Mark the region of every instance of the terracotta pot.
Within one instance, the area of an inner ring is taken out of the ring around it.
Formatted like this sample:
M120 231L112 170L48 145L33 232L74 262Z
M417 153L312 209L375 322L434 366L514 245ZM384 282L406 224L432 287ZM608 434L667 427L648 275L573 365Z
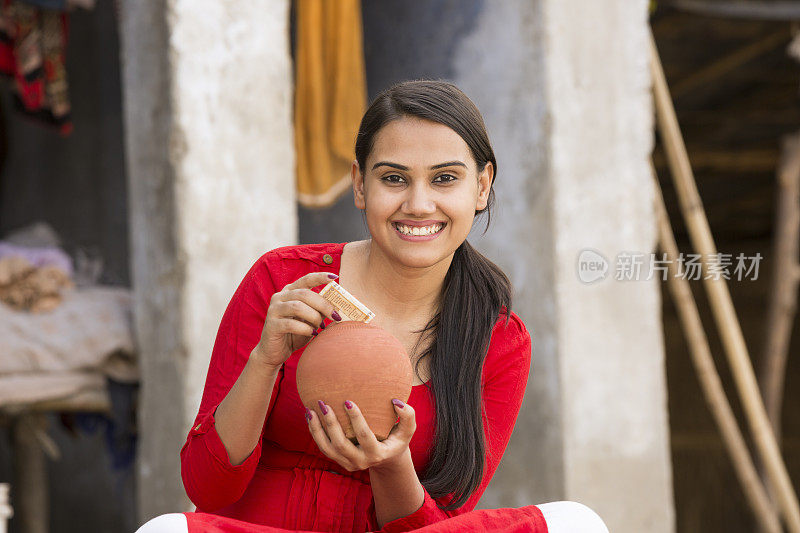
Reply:
M406 402L412 390L413 376L410 360L403 346L398 339L377 325L351 321L330 324L308 344L298 362L296 380L299 395L304 405L321 416L317 401L321 400L333 409L347 437L353 442L357 441L344 405L344 400L350 400L358 406L377 439L384 440L396 422L397 416L391 400L396 398Z

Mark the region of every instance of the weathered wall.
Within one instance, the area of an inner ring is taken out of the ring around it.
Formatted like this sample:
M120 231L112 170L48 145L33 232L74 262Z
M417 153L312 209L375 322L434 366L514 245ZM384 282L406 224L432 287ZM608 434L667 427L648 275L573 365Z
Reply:
M552 117L550 136L550 162L555 195L554 214L557 315L558 362L561 385L565 496L589 504L605 518L611 531L674 531L664 355L658 279L615 282L613 266L608 279L588 286L577 279L575 266L580 249L593 247L611 261L621 252L650 253L656 244L652 181L648 164L653 141L650 84L647 66L647 3L621 0L599 4L563 0L548 2L545 10L547 54L546 71L549 112Z
M130 201L133 274L137 336L141 356L143 383L140 400L139 487L139 514L142 519L188 507L179 476L179 451L197 409L217 329L226 305L249 266L266 250L297 241L291 115L291 70L288 46L288 2L284 0L256 0L222 3L208 1L164 0L122 3L123 78Z

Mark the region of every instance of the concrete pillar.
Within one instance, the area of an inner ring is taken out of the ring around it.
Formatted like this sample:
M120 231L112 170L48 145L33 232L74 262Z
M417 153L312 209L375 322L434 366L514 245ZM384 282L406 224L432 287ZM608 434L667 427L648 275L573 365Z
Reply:
M559 374L562 385L566 497L592 503L614 532L674 532L666 377L659 280L615 281L612 267L607 280L590 285L579 282L576 266L581 249L592 246L611 261L622 252L653 253L657 245L653 188L649 160L653 145L651 82L647 68L648 2L623 0L588 4L575 0L549 2L546 16L550 46L547 71L552 117L552 175L555 179L554 228L558 236L554 257L557 275L559 330Z
M618 252L653 252L656 244L653 192L648 163L653 142L652 106L647 61L647 1L618 0L596 3L577 0L542 0L538 2L486 2L475 29L462 40L455 54L453 80L475 100L486 120L498 158L497 209L488 234L474 241L490 257L496 258L516 286L515 308L528 325L533 337L533 366L525 403L509 448L480 507L517 506L561 499L577 500L597 510L613 532L673 532L674 522L659 281L614 281L613 261ZM576 272L577 257L583 248L595 248L612 262L608 279L592 284L581 283Z
M179 475L179 451L198 407L210 355L219 322L229 300L249 266L268 249L297 242L297 231L291 115L292 82L288 29L289 0L240 0L232 3L207 0L150 0L120 2L125 124L136 333L142 371L139 411L138 503L140 520L189 508Z

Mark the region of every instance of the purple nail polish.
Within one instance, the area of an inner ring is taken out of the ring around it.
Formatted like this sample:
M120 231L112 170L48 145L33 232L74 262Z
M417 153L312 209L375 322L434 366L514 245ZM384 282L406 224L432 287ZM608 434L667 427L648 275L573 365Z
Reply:
M347 409L352 409L353 405L349 400L347 400L344 402Z
M312 331L312 336L317 336L318 334L317 330L316 332L315 330L313 333Z
M308 408L305 408L305 418L306 418L308 422L310 422L312 417L311 412Z
M320 323L319 329L325 329L325 325L324 320Z
M326 405L320 400L318 400L318 404L323 415L327 415L328 411L328 409Z
M331 279L335 279L339 277L337 274L329 273L328 276Z
M333 311L331 314L331 317L336 321L340 321L342 320L341 317L337 311Z
M404 408L405 404L401 401L398 399L392 399L392 403L398 407L399 408Z

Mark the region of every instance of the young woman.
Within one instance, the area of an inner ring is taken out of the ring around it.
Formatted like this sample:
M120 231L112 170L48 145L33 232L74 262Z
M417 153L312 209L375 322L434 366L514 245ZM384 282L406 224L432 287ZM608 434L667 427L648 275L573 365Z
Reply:
M478 214L490 211L497 165L480 113L467 96L449 82L420 80L401 83L381 93L363 116L356 143L352 174L355 204L364 214L371 239L355 242L291 246L269 251L253 265L233 296L220 325L198 415L181 453L183 483L198 512L160 516L142 527L141 531L405 531L423 528L427 531L608 531L596 513L578 503L560 502L507 509L473 510L494 473L509 440L524 396L531 363L531 337L519 317L511 311L511 284L500 269L470 246L466 239ZM332 409L319 398L319 412L305 409L298 396L294 374L305 345L326 325L341 319L335 308L317 293L331 279L336 279L377 315L373 322L396 336L406 347L416 374L409 402L393 400L399 422L385 441L377 442L353 401L344 405L358 436L358 446L346 439Z

